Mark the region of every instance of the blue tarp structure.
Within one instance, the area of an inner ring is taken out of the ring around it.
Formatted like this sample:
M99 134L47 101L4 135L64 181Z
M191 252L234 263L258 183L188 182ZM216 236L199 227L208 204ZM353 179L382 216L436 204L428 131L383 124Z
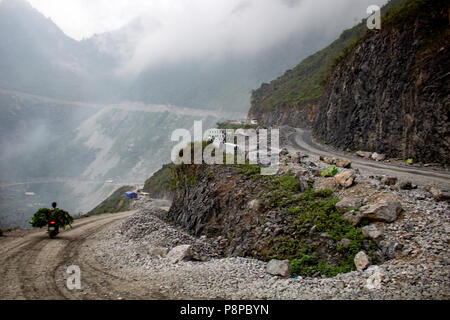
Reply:
M133 192L126 192L126 198L131 199L137 199L138 197L137 193Z

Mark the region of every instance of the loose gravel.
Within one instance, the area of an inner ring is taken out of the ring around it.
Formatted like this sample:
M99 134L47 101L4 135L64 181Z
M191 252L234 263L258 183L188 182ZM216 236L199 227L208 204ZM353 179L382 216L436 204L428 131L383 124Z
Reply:
M98 236L98 243L95 249L96 259L108 270L118 270L129 278L147 278L166 295L174 299L274 299L278 300L313 299L450 299L450 252L449 248L450 216L449 204L445 202L438 203L427 197L423 189L408 191L396 191L402 198L402 204L406 210L399 220L391 224L384 224L385 241L396 241L404 245L396 258L376 267L372 267L364 271L341 274L333 278L307 278L287 279L267 274L265 262L247 258L217 258L211 242L205 237L198 239L164 222L161 217L168 212L154 206L152 200L140 201L138 207L139 211L115 227ZM158 255L162 248L170 249L176 246L185 244L191 245L196 259L205 261L181 261L175 264ZM370 289L369 283L375 271L381 279L378 289Z

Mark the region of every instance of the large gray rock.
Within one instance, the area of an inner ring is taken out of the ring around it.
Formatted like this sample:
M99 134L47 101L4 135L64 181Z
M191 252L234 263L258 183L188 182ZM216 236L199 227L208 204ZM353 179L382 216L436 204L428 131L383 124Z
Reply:
M393 186L398 183L398 178L389 176L390 177L385 177L381 179L381 183L382 185Z
M386 198L387 199L382 199L377 203L370 205L365 206L361 208L365 218L366 217L372 221L376 221L390 223L396 221L399 215L403 210L402 206L400 202L392 199Z
M375 240L379 239L383 234L383 230L381 226L377 224L371 224L362 228L362 232L363 236L370 239Z
M377 161L381 161L385 160L386 156L384 154L380 154L375 152L376 153L373 153L371 157L372 159Z
M282 260L284 261L273 259L268 263L266 268L266 272L272 275L286 277L290 276L290 261L288 260Z
M366 281L366 283L365 287L369 290L377 290L381 289L381 287L384 276L383 270L378 266L370 266L366 271L366 273L370 275Z
M450 195L448 192L444 192L441 190L432 186L426 186L425 189L436 201L446 201L450 200Z
M410 190L414 189L414 187L411 181L401 181L399 184L399 189L404 190Z
M342 159L336 159L335 163L336 165L337 166L343 168L350 168L352 163L351 162L350 160Z
M354 172L350 170L346 170L341 173L335 176L337 183L343 187L347 188L351 187L354 183L356 176Z
M357 150L356 155L363 158L368 159L372 156L372 152L358 151Z
M344 213L349 211L353 209L359 208L362 204L362 200L360 198L354 197L346 197L348 198L344 198L336 204L336 207L339 212Z
M314 186L314 190L317 191L321 190L322 189L329 189L335 191L337 190L338 186L338 185L335 178L331 177L333 178L320 178L315 181Z
M365 252L361 251L355 256L354 261L356 268L358 271L362 271L369 267L371 264L371 260L370 258Z
M307 157L306 155L302 155L300 152L296 152L292 158L292 162L296 164L300 164L303 158Z
M168 259L173 263L177 263L180 261L184 261L191 260L192 258L192 253L191 246L189 245L182 245L175 247L167 254L166 258Z

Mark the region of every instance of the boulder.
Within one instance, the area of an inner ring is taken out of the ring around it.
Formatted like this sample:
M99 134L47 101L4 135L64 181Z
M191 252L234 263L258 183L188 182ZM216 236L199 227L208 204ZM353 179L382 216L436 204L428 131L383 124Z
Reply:
M374 204L365 206L361 208L361 210L365 217L372 221L376 221L390 223L396 221L399 215L403 210L402 206L400 202L389 198L385 198Z
M360 198L354 197L346 197L348 198L344 198L336 204L336 208L340 213L344 213L349 211L353 209L359 208L362 204L362 200Z
M377 224L371 224L362 228L362 232L363 236L370 239L375 240L379 239L383 234L383 230L381 226Z
M342 186L343 187L347 188L351 187L354 183L356 176L354 172L350 170L346 170L341 173L336 175L335 178L338 184Z
M372 153L370 152L361 151L357 151L356 154L358 156L363 158L368 159L372 156Z
M332 177L333 178L320 178L315 181L314 186L314 190L317 191L323 189L329 189L335 191L337 190L338 186L336 179Z
M448 192L444 192L439 189L432 186L426 186L425 189L436 201L445 201L450 200L450 195Z
M389 177L384 177L381 179L381 183L382 185L393 186L396 184L397 184L398 180L396 177L391 177L391 176Z
M377 161L381 161L385 160L386 156L383 154L379 154L375 152L375 154L374 152L371 156L372 159Z
M296 164L300 164L302 159L306 157L308 157L303 155L299 152L296 152L292 158L292 162Z
M383 270L378 266L370 266L366 271L369 275L368 280L367 278L365 287L369 290L376 290L381 289L381 285L384 277Z
M179 262L180 261L184 261L191 260L192 258L192 253L191 246L189 245L182 245L175 247L167 254L166 258L170 260L174 264Z
M266 268L266 272L272 275L285 277L289 277L290 275L290 261L288 260L282 260L284 261L273 259L268 263Z
M336 163L335 161L336 166L343 168L351 168L351 164L352 164L350 160L342 159L336 159Z
M414 189L414 187L411 181L403 181L399 183L399 189L404 190L410 190Z
M255 200L251 200L248 204L248 208L252 210L258 211L260 209L261 203L259 199L253 199Z
M362 271L368 268L371 264L371 260L370 258L365 252L361 251L358 253L357 253L354 259L354 263L358 271Z

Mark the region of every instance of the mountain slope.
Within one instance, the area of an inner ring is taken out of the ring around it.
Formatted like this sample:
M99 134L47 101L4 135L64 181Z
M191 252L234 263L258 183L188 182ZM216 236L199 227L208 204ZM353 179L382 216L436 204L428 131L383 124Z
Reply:
M23 0L5 0L0 3L0 87L15 90L53 97L76 100L96 100L100 97L104 102L108 96L105 92L107 86L112 84L108 70L111 66L109 57L97 52L96 48L86 43L80 43L68 37L50 20L45 17Z
M325 48L308 57L291 70L287 70L285 74L269 83L263 83L259 89L252 91L251 106L249 113L249 118L258 118L262 123L271 124L285 124L302 126L306 124L310 124L312 120L309 113L310 109L316 110L318 101L322 95L331 68L343 51L346 48L363 36L367 30L365 18L363 21L354 27L344 31L339 38ZM389 11L405 2L405 0L392 0L382 8L382 15L385 16Z
M354 46L353 50L336 67L331 76L324 95L320 103L314 128L317 136L337 147L344 149L361 149L381 152L393 157L412 158L416 161L450 163L450 86L448 69L450 71L450 36L448 2L441 0L411 0L388 16L385 20L381 32L371 33Z

